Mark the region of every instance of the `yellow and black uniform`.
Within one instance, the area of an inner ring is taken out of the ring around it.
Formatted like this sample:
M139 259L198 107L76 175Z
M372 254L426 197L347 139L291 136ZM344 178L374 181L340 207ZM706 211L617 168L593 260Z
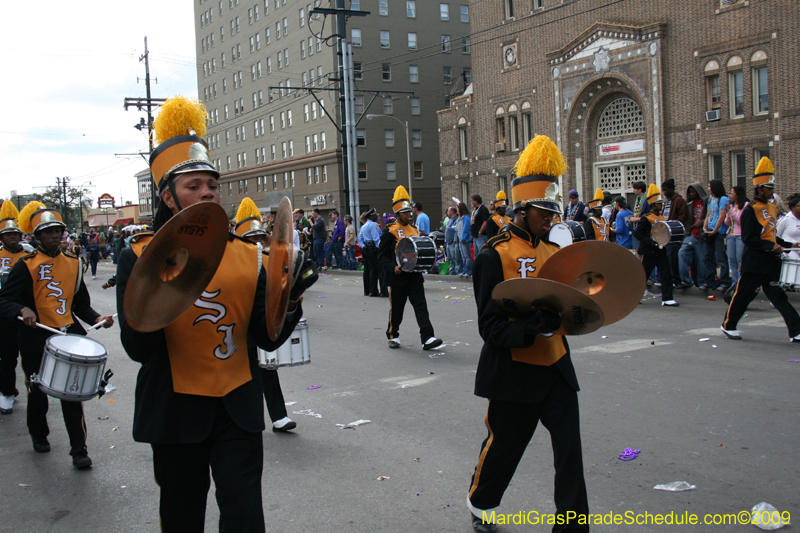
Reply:
M35 313L39 323L73 334L86 335L85 331L76 318L93 325L100 315L92 309L90 297L83 280L84 266L77 256L61 252L59 247L52 255L40 247L36 251L21 258L12 269L7 281L0 290L0 314L6 319L15 320L25 306ZM18 339L23 369L29 390L27 414L28 430L34 441L45 439L50 434L46 416L49 405L48 397L34 384L28 381L30 375L39 371L46 341L52 334L44 330L19 327ZM74 457L86 453L86 429L82 402L60 400L62 411L71 446L70 454Z
M550 432L555 464L555 486L554 499L557 514L565 518L567 514L584 515L589 512L583 469L577 392L579 388L566 337L553 334L540 334L530 321L510 319L493 301L492 292L497 285L508 279L536 277L541 267L560 247L547 239L548 234L538 238L512 221L506 231L491 239L476 259L473 272L479 331L484 342L477 369L474 394L489 400L485 421L489 434L483 442L468 494L468 503L473 519L473 527L478 527L484 512L488 515L498 506L540 421ZM555 144L545 136L537 136L527 145L514 169L519 176L512 181L512 200L515 212L522 210L523 217L534 207L541 211L560 212L557 177L566 170L566 162ZM557 526L564 531L588 531L588 526L579 526L575 517L566 526Z
M588 217L584 224L587 240L609 241L609 222L601 216L602 208L602 204L604 197L602 190L598 188L592 201L588 205L590 212Z
M662 305L666 302L674 302L667 305L673 306L677 305L673 299L673 290L671 265L665 248L660 246L651 237L651 230L657 222L666 221L665 217L651 213L642 216L632 235L639 241L638 253L642 256L642 262L647 278L651 274L654 268L658 267L658 275L662 293ZM660 202L663 206L663 199L658 188L654 183L649 185L647 201L650 206Z
M0 318L0 395L13 398L19 394L16 388L16 375L15 371L19 355L18 332L20 323L16 320L9 320ZM15 250L11 250L3 246L0 250L0 268L6 268L11 269L17 262L21 258L29 253L20 246ZM3 285L8 276L4 275L3 280ZM0 221L1 225L5 221ZM0 409L5 414L4 410Z
M489 218L486 227L486 234L489 239L500 233L507 224L511 222L511 218L505 214L508 206L507 201L507 197L504 191L499 191L496 196L495 205L495 209L496 213Z

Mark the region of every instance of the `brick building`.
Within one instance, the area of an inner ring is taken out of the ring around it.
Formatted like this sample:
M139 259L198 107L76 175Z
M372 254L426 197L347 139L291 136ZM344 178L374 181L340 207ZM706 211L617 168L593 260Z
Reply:
M564 152L569 168L561 181L562 192L575 187L584 199L592 197L595 189L631 196L633 180L658 183L673 177L680 192L695 180L722 179L727 189L742 184L751 196L750 178L761 155L769 155L776 167L777 193L784 197L800 188L800 92L795 90L800 72L800 49L795 38L800 28L800 10L795 0L686 0L678 3L659 0L485 0L471 3L473 42L473 88L439 113L442 198L465 197L476 192L488 199L511 183L513 166L528 140L535 134L548 134Z

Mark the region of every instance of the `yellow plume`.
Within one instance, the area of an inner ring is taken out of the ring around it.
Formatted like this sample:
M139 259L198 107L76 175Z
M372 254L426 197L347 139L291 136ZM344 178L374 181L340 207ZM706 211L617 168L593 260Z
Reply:
M533 175L545 175L555 177L563 175L567 168L566 161L562 153L549 137L542 135L536 135L530 142L520 156L513 170L518 177Z
M395 191L392 201L393 204L399 201L406 200L411 201L408 193L404 186L398 186Z
M660 191L658 187L657 187L655 183L651 184L650 185L647 192L646 198L650 198L651 196L660 194Z
M762 174L774 174L774 167L772 161L768 157L764 156L759 162L755 171L755 175Z
M604 195L601 189L597 187L593 200L596 200L594 201L600 200L600 201L604 200Z
M22 232L28 234L32 233L34 228L31 224L31 216L38 210L46 208L45 204L37 201L31 201L23 208L19 214L18 226Z
M496 200L507 200L507 197L505 192L501 190L501 191L498 192L496 196Z
M161 143L173 137L190 134L190 130L194 131L197 136L203 137L206 130L206 122L207 110L201 102L178 95L167 100L162 106L158 116L154 122L154 126L156 133L156 142Z
M5 200L2 205L0 209L0 220L11 219L16 221L18 217L19 213L16 206L9 200Z
M256 218L261 219L261 215L256 205L253 200L248 197L245 197L240 204L236 216L236 223L238 224L243 220L249 218Z

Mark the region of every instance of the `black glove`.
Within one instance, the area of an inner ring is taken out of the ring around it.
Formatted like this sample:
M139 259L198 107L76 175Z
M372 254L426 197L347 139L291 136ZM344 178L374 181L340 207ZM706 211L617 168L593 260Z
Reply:
M299 249L295 248L295 256L292 280L292 286L289 298L291 303L297 303L301 295L318 280L319 276L314 262L310 260L304 251Z
M559 329L563 323L561 317L557 312L544 308L536 308L526 328L527 333L550 334Z

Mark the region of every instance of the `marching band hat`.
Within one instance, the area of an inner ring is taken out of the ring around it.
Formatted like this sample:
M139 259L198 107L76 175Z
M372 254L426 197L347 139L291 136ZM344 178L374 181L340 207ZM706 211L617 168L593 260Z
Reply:
M650 204L659 203L663 203L663 199L661 195L660 191L654 183L649 186L647 193L647 202Z
M18 211L15 205L9 200L5 200L0 210L0 234L11 233L22 233L18 225Z
M755 187L762 186L775 188L774 167L771 161L767 156L762 157L757 166L753 179L753 184Z
M412 211L412 204L408 191L402 186L398 186L395 191L392 201L392 209L395 214L402 212L408 212Z
M207 144L202 137L206 130L206 120L207 112L205 106L200 102L180 96L175 96L164 103L154 124L158 146L152 153L149 160L152 176L158 189L162 190L170 178L191 172L200 171L209 172L219 179L219 173L210 160Z
M39 231L52 226L58 226L64 229L66 227L59 212L53 209L48 209L42 202L32 201L27 204L18 215L19 227L23 233L34 234Z
M513 211L532 205L542 209L557 213L561 212L560 196L557 180L566 170L567 165L562 153L549 137L542 135L537 135L530 142L520 156L513 169L517 176L512 182L512 193Z
M604 199L604 195L603 191L599 188L597 188L593 199L588 205L589 209L601 208Z
M495 208L501 207L506 209L507 205L507 196L505 192L501 190L497 193L495 203Z
M257 235L266 236L266 232L261 221L261 215L255 203L249 197L245 197L240 204L236 216L236 224L235 231L238 236L243 238Z

